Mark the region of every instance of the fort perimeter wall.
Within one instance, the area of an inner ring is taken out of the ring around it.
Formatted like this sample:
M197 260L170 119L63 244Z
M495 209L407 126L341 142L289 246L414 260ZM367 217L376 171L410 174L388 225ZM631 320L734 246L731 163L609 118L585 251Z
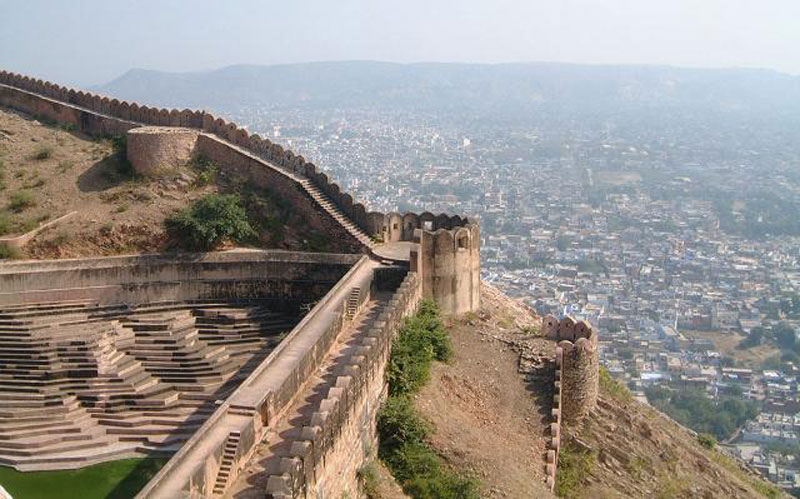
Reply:
M560 321L551 315L543 318L543 329L546 336L557 342L555 350L555 374L552 419L550 426L550 439L547 444L546 469L547 485L554 490L562 432L562 424L574 424L587 417L596 406L599 389L599 359L597 334L587 321L576 321L570 317L566 317Z
M135 127L180 127L197 130L197 147L200 153L215 161L247 170L247 175L260 186L274 189L300 207L312 222L317 218L325 220L328 229L341 238L354 240L354 245L371 246L369 238L390 242L415 240L414 231L420 229L433 232L478 226L477 220L443 214L421 213L390 213L368 212L362 203L357 202L311 162L257 134L251 134L244 128L204 111L155 108L118 100L5 71L0 71L0 104L41 118L72 126L92 136L123 135ZM185 149L186 134L182 134L180 147L152 134L142 133L140 139L168 144L168 148ZM352 222L356 230L341 230L340 214ZM322 197L318 197L303 186L303 179L310 181ZM335 205L335 210L320 209L316 204L324 204L328 200ZM147 155L154 152L145 147Z

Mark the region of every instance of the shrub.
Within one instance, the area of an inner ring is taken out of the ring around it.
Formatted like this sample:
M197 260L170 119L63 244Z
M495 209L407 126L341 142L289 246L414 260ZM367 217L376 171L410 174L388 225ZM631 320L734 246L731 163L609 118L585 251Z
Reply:
M429 380L431 363L434 359L446 362L452 355L452 346L448 335L441 320L437 306L431 301L426 300L421 303L417 314L411 318L407 319L400 331L393 341L392 353L386 373L390 394L397 395L415 393Z
M432 432L432 428L430 424L418 415L414 408L411 400L404 396L389 397L379 412L377 422L381 457L386 458L396 451L406 446L420 444L424 442Z
M33 159L41 161L48 159L52 157L53 151L53 147L44 145L38 148L33 155Z
M216 182L216 179L220 169L215 163L201 156L199 156L193 160L192 165L194 169L198 172L194 182L195 186L200 187L212 184Z
M568 442L560 448L558 459L558 470L556 474L556 479L555 492L558 497L573 497L575 496L587 475L591 473L596 463L595 454L577 447L574 443Z
M5 259L15 259L20 257L19 251L15 248L13 248L4 244L0 244L0 260Z
M698 443L705 448L710 450L715 448L717 444L717 441L715 437L709 434L705 433L700 433L697 437Z
M248 220L247 214L237 195L225 195L211 194L197 201L189 208L180 211L166 220L166 226L169 233L175 240L180 242L185 248L195 250L211 250L225 240L242 242L252 238L256 235Z
M11 194L10 199L9 208L16 212L20 212L28 208L35 206L36 203L32 193L29 191L24 190L20 190Z
M9 214L0 210L0 236L10 233L12 230L12 220Z
M380 479L377 467L374 461L370 461L357 470L357 476L363 492L368 499L380 499L379 483Z
M408 496L419 499L469 499L478 498L478 483L474 480L454 473L442 465L441 459L426 442L433 430L432 425L416 411L410 396L421 388L429 378L431 365L434 359L447 360L452 354L452 347L436 306L433 302L423 301L416 314L405 322L394 341L386 376L389 383L390 396L378 413L379 456L387 465Z

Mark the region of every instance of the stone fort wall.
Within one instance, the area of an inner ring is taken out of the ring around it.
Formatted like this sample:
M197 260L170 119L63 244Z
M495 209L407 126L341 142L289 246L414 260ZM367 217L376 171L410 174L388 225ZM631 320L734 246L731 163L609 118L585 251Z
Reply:
M72 126L92 136L110 136L126 134L130 129L142 127L181 127L198 131L197 147L200 153L218 162L246 165L249 175L257 179L265 175L269 177L264 185L279 189L281 195L289 197L304 197L303 189L298 189L297 178L309 179L317 189L330 199L337 209L367 235L387 242L414 241L414 230L420 229L435 232L441 229L452 230L478 224L477 220L443 214L421 213L392 213L368 212L364 205L345 192L315 165L303 157L257 134L250 134L245 128L215 116L207 111L154 108L65 87L45 81L5 71L0 71L0 104L45 119ZM164 142L170 150L168 156L185 157L188 143L193 141L192 134L168 134L166 139L154 133L133 134L133 147L135 151L139 142L149 142L149 146L141 147L143 156L158 159L152 144ZM353 235L336 227L337 222L300 202L300 205L313 222L320 218L328 222L325 228L344 240L351 239ZM279 167L278 172L265 172L260 160ZM352 241L356 247L360 241Z
M570 317L566 317L560 321L551 315L543 318L543 329L546 336L558 343L555 349L555 377L552 416L546 461L547 484L554 489L562 431L562 423L575 424L587 416L596 407L599 388L599 362L597 334L587 321L576 321Z
M45 81L5 71L0 71L0 104L36 116L73 126L88 134L96 136L124 135L130 129L142 126L167 127L184 127L204 132L243 149L257 157L309 179L336 204L338 208L363 230L371 235L369 218L365 206L353 200L352 196L344 192L312 163L307 161L301 156L257 134L250 134L245 128L215 116L207 111L169 109L149 107L62 86Z

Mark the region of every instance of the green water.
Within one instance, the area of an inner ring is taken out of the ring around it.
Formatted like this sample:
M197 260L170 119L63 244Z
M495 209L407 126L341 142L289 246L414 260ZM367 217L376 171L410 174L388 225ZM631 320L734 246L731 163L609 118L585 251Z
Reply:
M16 499L75 499L132 498L158 471L166 462L167 458L144 458L142 459L127 459L99 464L75 470L32 472L20 472L8 467L0 466L0 484Z

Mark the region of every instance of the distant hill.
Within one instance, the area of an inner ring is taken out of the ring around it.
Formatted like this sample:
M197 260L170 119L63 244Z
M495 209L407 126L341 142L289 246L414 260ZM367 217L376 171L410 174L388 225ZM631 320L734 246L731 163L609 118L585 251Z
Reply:
M690 109L696 110L794 113L800 110L800 77L768 70L746 69L693 69L658 66L622 66L545 63L484 64L435 63L401 64L381 62L357 61L309 63L265 66L238 65L205 72L173 73L134 69L95 90L123 99L163 106L233 110L254 106L273 108L377 107L396 110L450 111L510 116L541 111L573 112L579 115L643 110Z

